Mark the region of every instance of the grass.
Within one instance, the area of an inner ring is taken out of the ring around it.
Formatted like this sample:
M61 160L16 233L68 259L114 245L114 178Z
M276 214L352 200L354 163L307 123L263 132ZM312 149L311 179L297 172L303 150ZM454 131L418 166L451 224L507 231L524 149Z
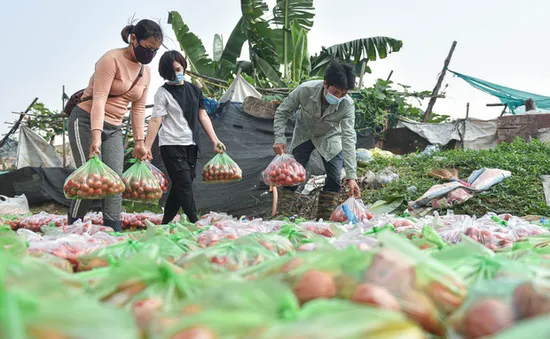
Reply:
M406 207L406 202L417 199L432 186L442 182L427 175L431 170L439 168L457 168L461 178L466 179L475 170L486 167L507 170L512 172L512 177L494 186L489 190L474 197L465 203L454 208L455 213L483 216L486 212L505 213L511 213L518 216L533 215L550 215L550 208L546 205L543 190L541 176L550 174L550 145L536 140L527 142L519 138L508 144L504 143L492 150L454 150L438 152L429 157L416 155L411 155L400 158L384 159L378 159L368 165L367 169L376 173L389 166L394 167L399 175L400 179L380 189L363 191L362 197L366 202L371 203L377 200L384 200L392 196L403 196L405 201L398 210L403 211ZM415 186L418 190L413 193L406 191L410 186Z

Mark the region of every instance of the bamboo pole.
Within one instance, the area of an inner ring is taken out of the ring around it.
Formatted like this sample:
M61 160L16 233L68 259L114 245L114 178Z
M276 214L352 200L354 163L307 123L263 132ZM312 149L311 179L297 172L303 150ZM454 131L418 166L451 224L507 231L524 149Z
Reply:
M444 62L444 66L432 93L432 95L437 95L440 89L445 75L451 60L453 54L457 44L457 41L454 41L452 45L448 55ZM424 115L423 122L425 123L428 121L431 114L434 106L437 99L436 97L432 97L429 102L426 110Z
M24 114L21 114L19 118L10 130L3 138L0 142L0 148L3 147L3 146L11 134L15 133L25 116L32 108L37 101L38 101L38 97L35 97L34 99L24 112Z

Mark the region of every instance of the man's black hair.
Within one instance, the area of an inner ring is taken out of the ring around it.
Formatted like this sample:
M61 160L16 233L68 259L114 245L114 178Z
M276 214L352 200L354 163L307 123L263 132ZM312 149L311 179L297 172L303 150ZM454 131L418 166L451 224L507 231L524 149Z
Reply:
M333 59L330 63L325 72L324 77L327 87L332 86L343 89L351 90L355 88L355 84L356 78L354 67L348 64L344 64L337 61L338 60Z
M168 51L164 53L160 59L159 64L159 74L166 80L172 81L176 79L176 75L175 74L173 65L174 61L179 63L182 65L184 72L187 68L187 63L185 59L181 53L177 51L173 50L172 51Z

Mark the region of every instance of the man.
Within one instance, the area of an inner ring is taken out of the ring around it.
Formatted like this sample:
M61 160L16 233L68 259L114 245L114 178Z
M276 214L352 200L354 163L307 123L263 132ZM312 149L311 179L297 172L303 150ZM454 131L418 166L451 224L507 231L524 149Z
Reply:
M350 195L360 198L360 190L356 182L357 176L356 150L355 113L354 102L347 93L355 87L355 73L352 67L333 60L325 71L324 80L305 82L292 91L276 111L274 122L275 143L273 147L276 154L284 154L287 150L285 132L288 120L297 109L296 120L290 151L299 163L306 167L312 153L316 148L322 157L327 176L323 190L320 194L317 217L328 221L337 202L338 194L341 190L341 173L344 166ZM285 201L291 198L295 188L282 189L281 200Z

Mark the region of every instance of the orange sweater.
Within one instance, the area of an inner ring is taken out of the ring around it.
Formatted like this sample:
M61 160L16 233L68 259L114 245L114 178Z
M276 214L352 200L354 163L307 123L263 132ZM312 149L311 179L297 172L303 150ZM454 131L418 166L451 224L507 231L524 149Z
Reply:
M96 64L95 71L90 80L89 84L82 97L86 97L93 96L92 100L85 101L79 104L79 107L91 114L91 126L92 130L98 129L103 130L104 122L117 126L121 125L126 114L129 103L132 102L132 127L135 140L144 140L144 129L145 107L150 79L150 70L148 66L144 66L143 71L143 75L131 91L122 96L112 98L108 98L108 94L115 95L119 95L125 93L130 87L138 75L141 65L126 58L122 49L116 49L107 52Z

